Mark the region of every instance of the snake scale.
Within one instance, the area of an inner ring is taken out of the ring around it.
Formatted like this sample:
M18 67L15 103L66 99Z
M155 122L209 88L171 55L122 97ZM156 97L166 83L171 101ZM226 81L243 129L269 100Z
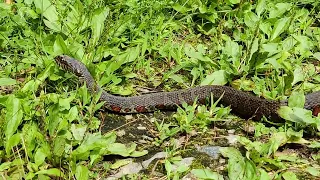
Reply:
M99 101L104 102L104 107L108 110L119 113L133 113L152 112L158 109L174 109L183 102L191 104L197 99L201 104L212 95L215 99L221 98L219 102L227 106L231 106L232 112L243 118L252 118L255 120L260 120L262 116L264 116L273 121L282 121L277 112L280 106L288 105L287 100L279 101L264 99L255 96L247 92L240 91L228 86L213 85L209 85L169 92L163 92L147 94L139 96L128 97L124 97L112 95L103 90L99 87L90 73L84 64L66 55L60 55L55 58L56 63L63 69L76 75L83 82L85 82L89 90L93 94L102 91ZM316 109L320 104L320 90L306 95L306 99L304 108L311 110Z

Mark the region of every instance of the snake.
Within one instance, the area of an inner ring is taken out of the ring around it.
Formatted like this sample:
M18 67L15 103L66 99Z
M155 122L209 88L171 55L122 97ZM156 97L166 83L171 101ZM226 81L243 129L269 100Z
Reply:
M123 113L127 114L151 112L158 110L171 110L175 109L183 103L193 104L196 100L199 104L203 104L212 98L219 101L222 105L231 107L231 112L240 117L247 119L260 120L263 116L273 121L278 122L283 120L279 115L278 111L281 106L288 106L288 100L272 100L258 97L249 92L238 90L232 87L223 85L206 85L169 92L158 92L134 96L119 96L110 94L101 88L94 79L85 65L81 62L67 55L59 55L54 58L57 65L66 71L75 75L79 78L81 83L85 83L90 93L93 94L101 93L100 96L99 101L104 103L103 107L107 110L116 113ZM304 108L310 110L319 109L320 101L320 91L315 91L317 92L310 93L305 96L305 101Z

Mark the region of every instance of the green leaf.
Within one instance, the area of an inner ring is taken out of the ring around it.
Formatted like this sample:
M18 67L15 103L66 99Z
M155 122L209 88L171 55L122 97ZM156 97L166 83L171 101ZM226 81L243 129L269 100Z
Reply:
M199 60L203 62L207 62L209 63L211 62L212 64L212 60L203 53L205 53L203 48L205 48L201 45L198 45L197 48L198 51L196 51L196 50L192 45L187 43L186 45L185 43L184 50L185 53L188 57L193 58Z
M53 30L58 32L61 31L61 26L58 22L54 21L50 21L43 19L45 20L43 20L45 25L49 28Z
M45 149L41 148L40 148L36 151L35 156L35 163L38 167L44 163L46 156L47 158L47 153Z
M253 163L249 160L243 157L242 156L240 152L240 151L235 148L225 147L219 149L223 156L229 158L228 163L228 178L229 176L230 180L243 179L256 179L256 173L257 175L256 169Z
M182 77L184 76L173 74L169 76L169 78L177 82L178 83L184 84L185 83Z
M197 178L206 179L218 180L222 180L224 179L222 175L221 175L216 172L214 172L209 169L195 169L191 170L191 173L197 177Z
M259 29L269 37L271 36L272 28L271 29L271 24L268 22L261 22L259 26Z
M132 159L120 159L122 160L118 160L109 167L112 169L118 169L118 168L128 164L132 162Z
M279 37L280 34L285 31L286 28L288 23L289 23L290 19L291 18L285 17L283 18L282 18L276 21L271 34L271 41L278 37Z
M278 133L274 133L270 139L269 144L270 142L269 151L268 155L272 155L271 154L276 152L279 148L281 146L287 143L288 139L285 132L276 132Z
M291 107L298 107L303 108L305 103L305 97L303 92L299 92L296 91L292 92L292 93L288 100L288 106Z
M16 131L22 120L23 114L21 107L21 103L20 99L16 98L14 95L10 95L7 100L6 105L7 112L6 113L6 127L5 131L6 139L8 140Z
M77 165L75 176L77 180L85 180L89 179L89 171L87 166L79 165Z
M312 55L318 60L320 60L320 52L317 52Z
M0 86L6 86L13 85L17 84L17 81L13 79L9 78L0 78Z
M65 137L59 136L58 136L54 139L53 150L53 154L60 157L61 156L62 156L65 150L66 142L66 141Z
M14 150L12 149L13 147L18 145L19 144L21 139L20 134L21 133L18 133L13 135L7 140L6 144L5 149L6 147L6 152L7 154L11 154L10 152Z
M70 104L75 98L75 96L73 95L67 98L62 99L62 98L59 99L59 103L60 111L67 110L71 109L70 108Z
M114 143L110 145L106 148L108 154L113 154L120 155L126 157L130 155L134 150L136 148L136 144L131 144L131 146L127 147L126 145L119 143Z
M94 11L91 23L92 32L93 36L93 43L96 44L100 37L102 32L103 32L104 27L104 23L109 13L109 8L107 7L102 7L104 8L99 8Z
M68 119L69 123L70 123L75 120L79 119L79 114L77 106L72 106L74 107L71 107L68 114L66 118Z
M172 170L172 164L169 162L171 161L165 160L165 168L167 173L167 177L170 177Z
M66 44L61 36L62 35L58 35L57 34L56 39L53 46L54 52L55 55L68 54L70 54L69 49L68 49Z
M71 127L71 131L75 140L77 140L81 141L84 137L87 127L79 124L72 124Z
M258 2L255 10L257 15L258 15L259 18L261 14L265 9L266 7L266 0L258 0Z
M230 3L235 4L239 4L240 2L240 0L229 0Z
M310 166L306 168L306 171L312 175L313 176L319 177L320 176L320 172L319 169L318 169Z
M209 75L201 82L201 86L206 85L225 85L227 82L227 75L226 71L222 70L218 70L220 71L216 71Z
M271 9L269 14L269 18L274 18L281 17L286 11L290 10L292 4L290 3L280 3L276 4L275 8Z
M59 169L55 168L50 168L52 169L42 170L41 170L34 174L41 175L45 175L54 176L61 177L65 177L65 176Z
M12 163L13 162L8 161L6 162L4 162L0 164L0 172L4 172L3 171L10 168Z
M35 6L40 13L42 13L46 11L51 5L51 2L48 0L37 0L35 1L34 2Z
M297 176L291 171L286 171L286 172L282 174L283 179L286 180L298 180Z
M259 180L271 180L271 178L267 172L263 169L259 169L260 173L260 177Z
M149 153L148 152L147 150L143 150L141 151L135 151L130 154L130 157L140 157L145 155Z
M172 6L173 9L181 13L186 13L189 9L184 6L181 5L177 3L174 3Z
M254 13L250 11L248 12L244 15L244 21L247 26L251 28L254 28L259 20L259 17Z
M79 147L72 152L73 155L80 155L96 148L104 148L115 142L116 137L115 133L111 133L107 135L103 136L99 135L101 134L95 133L97 134L90 134L86 135L83 141Z
M304 74L301 66L297 66L294 71L294 75L293 73L294 77L293 82L291 84L292 86L299 82L304 80Z

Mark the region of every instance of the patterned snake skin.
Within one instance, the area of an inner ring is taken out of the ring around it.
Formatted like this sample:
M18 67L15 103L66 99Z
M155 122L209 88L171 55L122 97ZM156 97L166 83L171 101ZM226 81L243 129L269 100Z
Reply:
M65 70L74 73L83 82L85 82L90 92L94 94L99 91L103 91L100 97L100 101L105 102L104 107L108 110L120 113L132 113L151 112L160 109L174 109L183 102L190 104L196 99L201 103L205 102L206 98L210 98L212 94L215 100L222 97L220 101L223 105L230 106L233 112L243 118L252 118L259 121L263 115L264 116L273 121L282 121L277 112L280 106L287 105L287 101L278 101L263 99L246 92L243 92L227 86L211 85L192 88L170 92L165 92L153 93L139 96L127 97L116 96L109 94L100 88L97 84L84 64L66 55L60 55L55 58L56 63ZM304 108L311 110L320 104L320 91L318 91L313 93L306 95L306 100Z

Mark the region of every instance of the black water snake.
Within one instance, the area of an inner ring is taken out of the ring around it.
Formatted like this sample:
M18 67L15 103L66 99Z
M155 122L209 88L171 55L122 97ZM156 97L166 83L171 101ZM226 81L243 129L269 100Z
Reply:
M280 106L285 106L288 104L287 100L278 101L265 99L257 97L249 93L238 90L228 86L212 85L200 86L198 87L185 89L171 92L164 92L152 93L138 96L128 97L124 97L112 95L101 89L96 82L86 67L83 63L66 55L55 56L56 63L65 70L74 74L79 77L82 82L85 82L89 90L93 94L102 91L99 101L104 102L104 108L111 111L119 113L133 113L152 112L158 109L174 109L183 102L192 103L196 100L201 103L212 96L215 100L221 97L220 103L227 106L231 106L232 111L237 115L243 118L252 118L259 121L263 115L264 116L273 121L281 121L277 111ZM320 90L306 95L306 99L304 107L305 109L312 110L320 104Z

